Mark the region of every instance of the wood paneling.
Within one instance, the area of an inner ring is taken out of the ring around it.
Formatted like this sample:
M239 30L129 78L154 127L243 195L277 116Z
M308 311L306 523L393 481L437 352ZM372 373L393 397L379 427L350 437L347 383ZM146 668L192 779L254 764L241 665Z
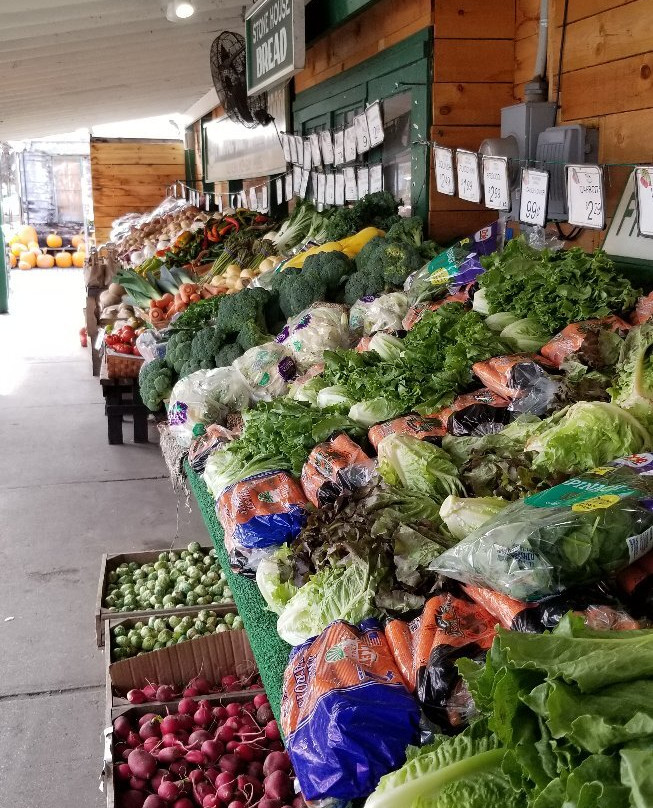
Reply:
M434 29L436 38L500 39L512 38L515 24L515 11L514 0L494 0L491 5L490 13L487 0L438 0L435 5L435 24Z
M595 15L612 8L622 7L628 4L634 0L570 0L567 17L568 23L572 23L578 20ZM563 21L564 3L556 3L550 14L550 18L554 21L555 26L561 26Z
M502 40L482 39L476 40L454 39L437 39L435 45L435 54L436 64L435 79L436 83L459 82L492 83L513 81L514 65L514 40Z
M617 115L609 115L602 118L601 136L600 140L601 152L600 159L605 162L632 162L653 163L653 139L650 135L653 131L653 106L646 109Z
M502 84L449 83L435 85L433 91L433 122L435 126L458 125L500 125L500 107L510 105L513 100L513 84Z
M514 74L513 78L515 86L524 84L533 78L536 57L538 45L538 35L515 41Z
M539 27L540 0L517 0L515 10L515 40L523 39L537 34Z
M476 211L444 211L429 213L429 236L442 244L450 243L455 234L459 236L471 234L494 221L498 218L496 211L492 211L478 207Z
M165 196L166 185L185 176L183 144L167 141L132 141L92 139L90 149L91 175L93 191L94 217L97 243L102 243L108 239L112 221L126 213L135 212L146 212L157 206Z

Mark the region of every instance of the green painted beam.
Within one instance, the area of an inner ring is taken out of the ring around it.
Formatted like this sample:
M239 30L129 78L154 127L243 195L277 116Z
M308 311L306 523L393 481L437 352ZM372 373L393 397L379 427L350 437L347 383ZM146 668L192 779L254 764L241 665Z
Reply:
M2 199L0 196L0 314L8 313L8 274L6 262L6 252L3 232L2 227Z

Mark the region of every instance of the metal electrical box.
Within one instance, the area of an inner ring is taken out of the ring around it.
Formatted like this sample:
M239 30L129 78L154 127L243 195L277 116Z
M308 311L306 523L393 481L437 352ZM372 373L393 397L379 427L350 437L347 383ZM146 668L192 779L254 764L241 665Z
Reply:
M501 108L501 138L513 136L516 140L518 145L520 160L535 160L538 140L539 135L546 129L555 125L556 113L556 104L547 102L528 102Z
M593 130L577 124L548 128L540 134L537 143L536 160L542 162L550 175L548 218L555 221L566 221L568 217L567 202L565 164L582 164L596 161L598 152L598 130Z

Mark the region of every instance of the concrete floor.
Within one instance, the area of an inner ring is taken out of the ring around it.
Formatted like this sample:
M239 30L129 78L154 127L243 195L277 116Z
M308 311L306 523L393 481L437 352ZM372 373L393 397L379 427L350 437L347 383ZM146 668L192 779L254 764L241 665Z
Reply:
M195 540L206 541L207 533L197 509L189 514L183 502L177 504L157 444L134 445L129 424L124 431L126 444L109 447L99 381L92 376L89 352L80 347L78 332L83 323L84 287L80 270L35 270L11 273L10 315L0 315L0 807L41 808L47 805L75 808L100 808L106 800L97 788L102 758L105 697L102 653L95 645L94 612L101 553L162 548Z

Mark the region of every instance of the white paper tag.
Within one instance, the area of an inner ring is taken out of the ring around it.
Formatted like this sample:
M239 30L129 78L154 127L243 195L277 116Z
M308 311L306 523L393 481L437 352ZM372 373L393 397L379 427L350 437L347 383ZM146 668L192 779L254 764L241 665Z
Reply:
M325 165L333 165L334 161L334 148L331 130L325 130L320 133L320 143L322 159Z
M318 180L317 201L319 205L325 205L326 187L326 176L322 173L318 173Z
M316 201L317 197L317 192L318 172L312 171L310 176L311 182L311 186L310 197L312 201Z
M353 167L348 167L344 169L345 187L345 201L357 201L358 197L357 191L356 172Z
M384 139L384 134L383 121L380 102L376 101L367 108L366 113L369 135L370 148L374 148L382 143Z
M268 185L264 184L262 187L261 198L261 209L260 207L261 212L267 212L269 209L269 194Z
M382 164L375 164L369 168L369 192L374 193L383 190L383 168Z
M219 213L222 213L223 209L223 204L222 195L220 194L216 194L215 197L217 209Z
M290 154L291 158L290 161L293 165L298 163L298 158L297 143L293 135L288 135L289 143Z
M293 167L293 192L295 195L299 194L301 186L302 176L302 167L297 165Z
M544 227L546 223L548 201L549 173L545 171L523 168L521 172L521 191L519 220L526 224Z
M290 201L293 197L293 175L291 171L285 177L285 200L286 202Z
M301 177L300 184L299 195L301 199L305 199L307 191L310 175L310 171L307 169L303 169L301 172Z
M653 237L653 166L640 166L635 169L635 182L638 212L638 224L640 235L645 236Z
M345 159L344 156L344 130L334 132L334 165L338 166L343 164Z
M358 174L357 178L358 198L360 199L369 193L369 186L370 172L368 167L359 167L357 174Z
M290 140L288 134L284 132L280 134L281 139L281 143L285 161L288 163L292 162L291 150L290 145Z
M507 158L501 157L494 157L483 155L483 174L484 190L485 194L484 203L487 208L495 210L510 210L510 198L508 176L508 169Z
M312 133L309 137L312 159L312 165L318 168L321 164L320 141L320 135L317 133Z
M249 209L255 211L258 207L258 203L256 189L253 187L249 189Z
M275 182L276 190L276 199L278 205L282 204L285 200L284 199L284 181L282 177L278 177Z
M334 174L330 173L326 175L326 179L325 202L328 205L335 205L335 178Z
M568 214L568 221L570 225L600 230L604 228L605 220L602 168L597 165L572 165L566 165Z
M301 166L303 163L303 138L299 135L295 135L294 137L295 139L298 158L297 156L297 164Z
M178 196L178 187L176 183L172 186L172 192L174 196L175 200Z
M186 189L184 185L182 184L180 187L180 194L182 199L185 200L186 200Z
M354 124L356 135L356 146L358 154L363 154L370 150L370 137L368 127L366 114L364 113L354 117Z
M344 162L348 163L356 159L357 152L356 147L356 131L354 126L350 126L345 129L344 134Z
M302 165L305 170L310 170L312 166L312 159L311 142L307 137L303 142L303 161Z
M434 148L434 163L436 179L436 187L438 192L447 195L453 196L455 192L455 182L453 160L453 152L451 148L436 146Z
M207 192L205 195L205 201L204 199L205 205L205 211L209 211L210 210L211 202L211 194Z
M341 171L335 175L335 204L338 206L343 206L345 203L345 182L344 175Z
M481 199L481 188L479 162L477 153L465 150L458 149L456 153L457 177L457 186L459 198L470 202L480 203Z

